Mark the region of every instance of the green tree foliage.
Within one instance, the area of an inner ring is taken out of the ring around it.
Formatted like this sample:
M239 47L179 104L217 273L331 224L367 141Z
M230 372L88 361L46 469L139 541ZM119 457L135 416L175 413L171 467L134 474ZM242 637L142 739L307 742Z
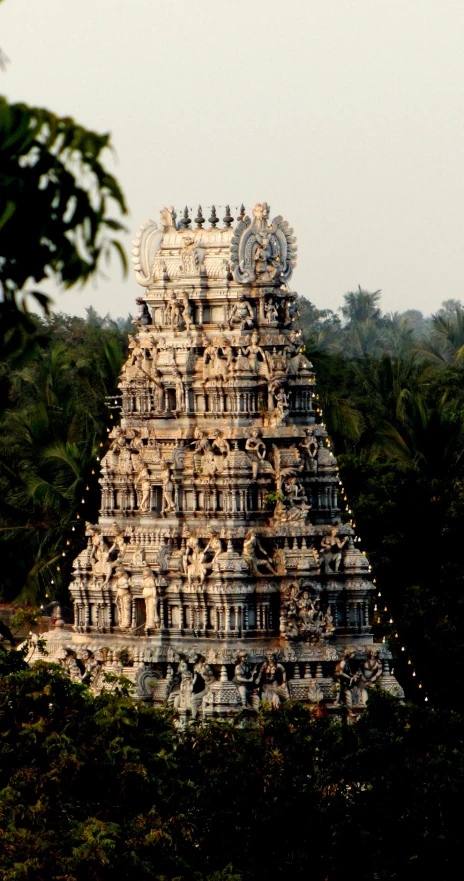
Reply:
M318 346L319 336L328 316L312 307L301 312L306 349L317 370L319 405L334 440L345 487L358 531L372 563L382 597L372 611L378 637L387 636L396 652L403 643L406 654L400 653L395 669L407 691L416 698L421 696L415 684L421 680L433 701L445 706L458 706L459 698L455 684L464 671L464 586L462 570L461 538L464 509L464 369L460 355L463 344L464 309L458 302L445 302L437 315L425 321L419 314L381 315L377 293L359 292L347 295L342 311L345 321L337 326L332 315L332 342Z
M50 277L66 287L84 283L93 275L112 250L116 249L125 265L125 257L120 244L114 234L123 228L119 220L110 215L114 206L124 214L126 209L123 195L116 180L102 165L102 154L110 145L109 136L92 132L75 123L73 119L58 117L46 109L30 107L24 104L11 104L4 98L0 98L0 288L3 302L0 327L0 342L9 349L20 344L23 336L30 328L24 313L26 307L25 294L30 293L46 308L48 297L33 286Z
M86 518L94 519L98 516L99 496L97 456L106 446L109 416L104 397L114 394L127 343L126 325L122 327L108 318L102 320L91 308L86 320L55 314L43 319L34 318L36 338L35 347L23 365L9 370L5 364L3 380L6 407L0 420L0 544L3 562L1 591L4 600L20 597L23 602L38 602L54 595L66 601L66 585L69 580L71 560L83 546L83 525Z
M0 877L75 881L140 878L177 881L285 881L289 878L340 881L355 872L358 879L422 879L425 874L450 874L460 858L464 760L462 715L404 705L381 693L373 695L366 713L356 725L348 726L311 714L305 707L289 704L278 711L263 710L253 728L239 720L196 726L177 734L168 714L132 702L121 686L94 699L83 685L72 683L59 668L40 662L30 669L0 650Z

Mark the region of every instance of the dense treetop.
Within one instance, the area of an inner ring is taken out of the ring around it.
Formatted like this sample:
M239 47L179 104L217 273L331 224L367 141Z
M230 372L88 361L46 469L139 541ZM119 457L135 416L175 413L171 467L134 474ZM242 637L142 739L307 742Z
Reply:
M177 732L168 713L134 703L117 682L95 699L82 684L73 683L59 667L40 662L27 670L16 652L6 653L0 648L0 877L9 881L27 879L54 881L103 881L110 878L171 881L282 881L312 878L316 881L342 881L354 871L358 879L421 879L426 874L449 874L460 858L462 833L460 819L464 767L463 718L457 714L404 704L379 692L372 696L361 721L350 727L316 715L303 706L289 703L278 710L262 710L254 727L244 726L242 720L194 725L184 732Z

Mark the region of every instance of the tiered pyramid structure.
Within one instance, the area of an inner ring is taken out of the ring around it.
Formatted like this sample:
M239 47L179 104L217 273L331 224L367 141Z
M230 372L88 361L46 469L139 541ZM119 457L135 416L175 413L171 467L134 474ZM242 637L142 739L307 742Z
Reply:
M138 301L137 331L120 378L120 423L111 431L111 446L101 462L101 510L98 525L87 524L88 547L77 557L71 591L76 615L73 634L56 633L55 650L72 674L99 688L105 668L130 675L141 700L172 703L182 719L227 716L245 708L252 714L263 700L275 706L289 699L324 705L335 712L357 713L376 681L397 694L400 690L390 670L390 655L385 645L374 646L368 614L373 587L368 560L356 545L353 527L341 522L338 466L319 412L313 368L303 351L294 294L288 287L297 256L293 231L280 216L270 219L268 204L260 203L246 216L244 207L235 221L227 207L221 226L214 207L207 225L200 208L193 223L186 208L179 223L172 208L162 210L159 225L149 220L138 234L132 251L137 280L144 290Z

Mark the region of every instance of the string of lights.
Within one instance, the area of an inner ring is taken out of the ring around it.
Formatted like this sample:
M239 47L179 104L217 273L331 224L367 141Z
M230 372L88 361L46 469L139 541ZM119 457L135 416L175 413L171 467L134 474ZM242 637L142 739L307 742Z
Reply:
M393 617L386 604L383 605L383 609L379 609L380 604L376 602L373 607L374 615L374 623L380 625L388 623L393 629L393 639L399 641L400 639ZM339 479L339 494L343 496L343 500L345 503L345 514L350 515L349 524L355 531L356 524L352 516L353 512L349 504L347 495L341 479ZM423 690L423 684L418 677L411 658L405 644L401 644L400 652L407 654L407 668L411 667L411 677L416 680L417 689ZM317 405L315 409L317 416L321 420L320 424L325 430L326 426L323 420L323 409L318 405L320 401L320 397L316 392L312 392L312 397ZM371 580L377 591L376 600L381 599L382 595L377 585L377 580L375 577ZM326 444L333 457L332 445L330 438L326 438ZM355 534L354 541L359 547L361 541L361 537ZM388 622L382 621L382 616L389 615ZM429 697L425 692L424 697L424 702L429 702ZM382 643L386 644L386 636L382 636ZM302 354L306 347L304 345L299 349ZM339 468L336 464L336 472L340 475ZM367 552L362 550L363 555L367 557ZM302 333L301 329L297 332L300 337ZM308 379L309 384L315 381L312 379ZM372 572L372 568L369 563L369 572ZM399 644L395 643L394 649ZM296 317L300 317L299 311Z

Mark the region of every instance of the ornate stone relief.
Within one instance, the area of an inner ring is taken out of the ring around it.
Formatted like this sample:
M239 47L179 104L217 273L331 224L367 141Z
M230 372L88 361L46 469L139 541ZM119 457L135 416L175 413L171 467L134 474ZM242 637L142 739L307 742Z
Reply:
M137 303L136 329L120 379L121 422L109 433L110 445L101 462L102 505L98 525L87 524L88 545L76 560L71 590L75 613L74 632L53 630L49 642L52 657L61 648L68 675L87 682L95 691L104 684L104 671L125 673L140 700L172 703L182 723L196 717L227 716L241 710L253 714L262 701L276 707L289 698L327 704L341 712L357 712L366 702L371 686L379 680L392 690L398 687L388 668L386 647L372 648L368 601L373 589L369 564L356 545L353 528L343 523L338 501L339 475L327 432L318 420L314 372L302 348L295 297L285 286L295 264L296 249L292 231L280 216L270 221L267 203L259 203L248 218L243 211L235 224L228 211L222 229L213 210L209 229L200 211L193 225L186 209L178 222L173 208L162 209L159 226L149 220L138 233L132 254L137 280L145 290ZM356 653L343 657L347 645Z

